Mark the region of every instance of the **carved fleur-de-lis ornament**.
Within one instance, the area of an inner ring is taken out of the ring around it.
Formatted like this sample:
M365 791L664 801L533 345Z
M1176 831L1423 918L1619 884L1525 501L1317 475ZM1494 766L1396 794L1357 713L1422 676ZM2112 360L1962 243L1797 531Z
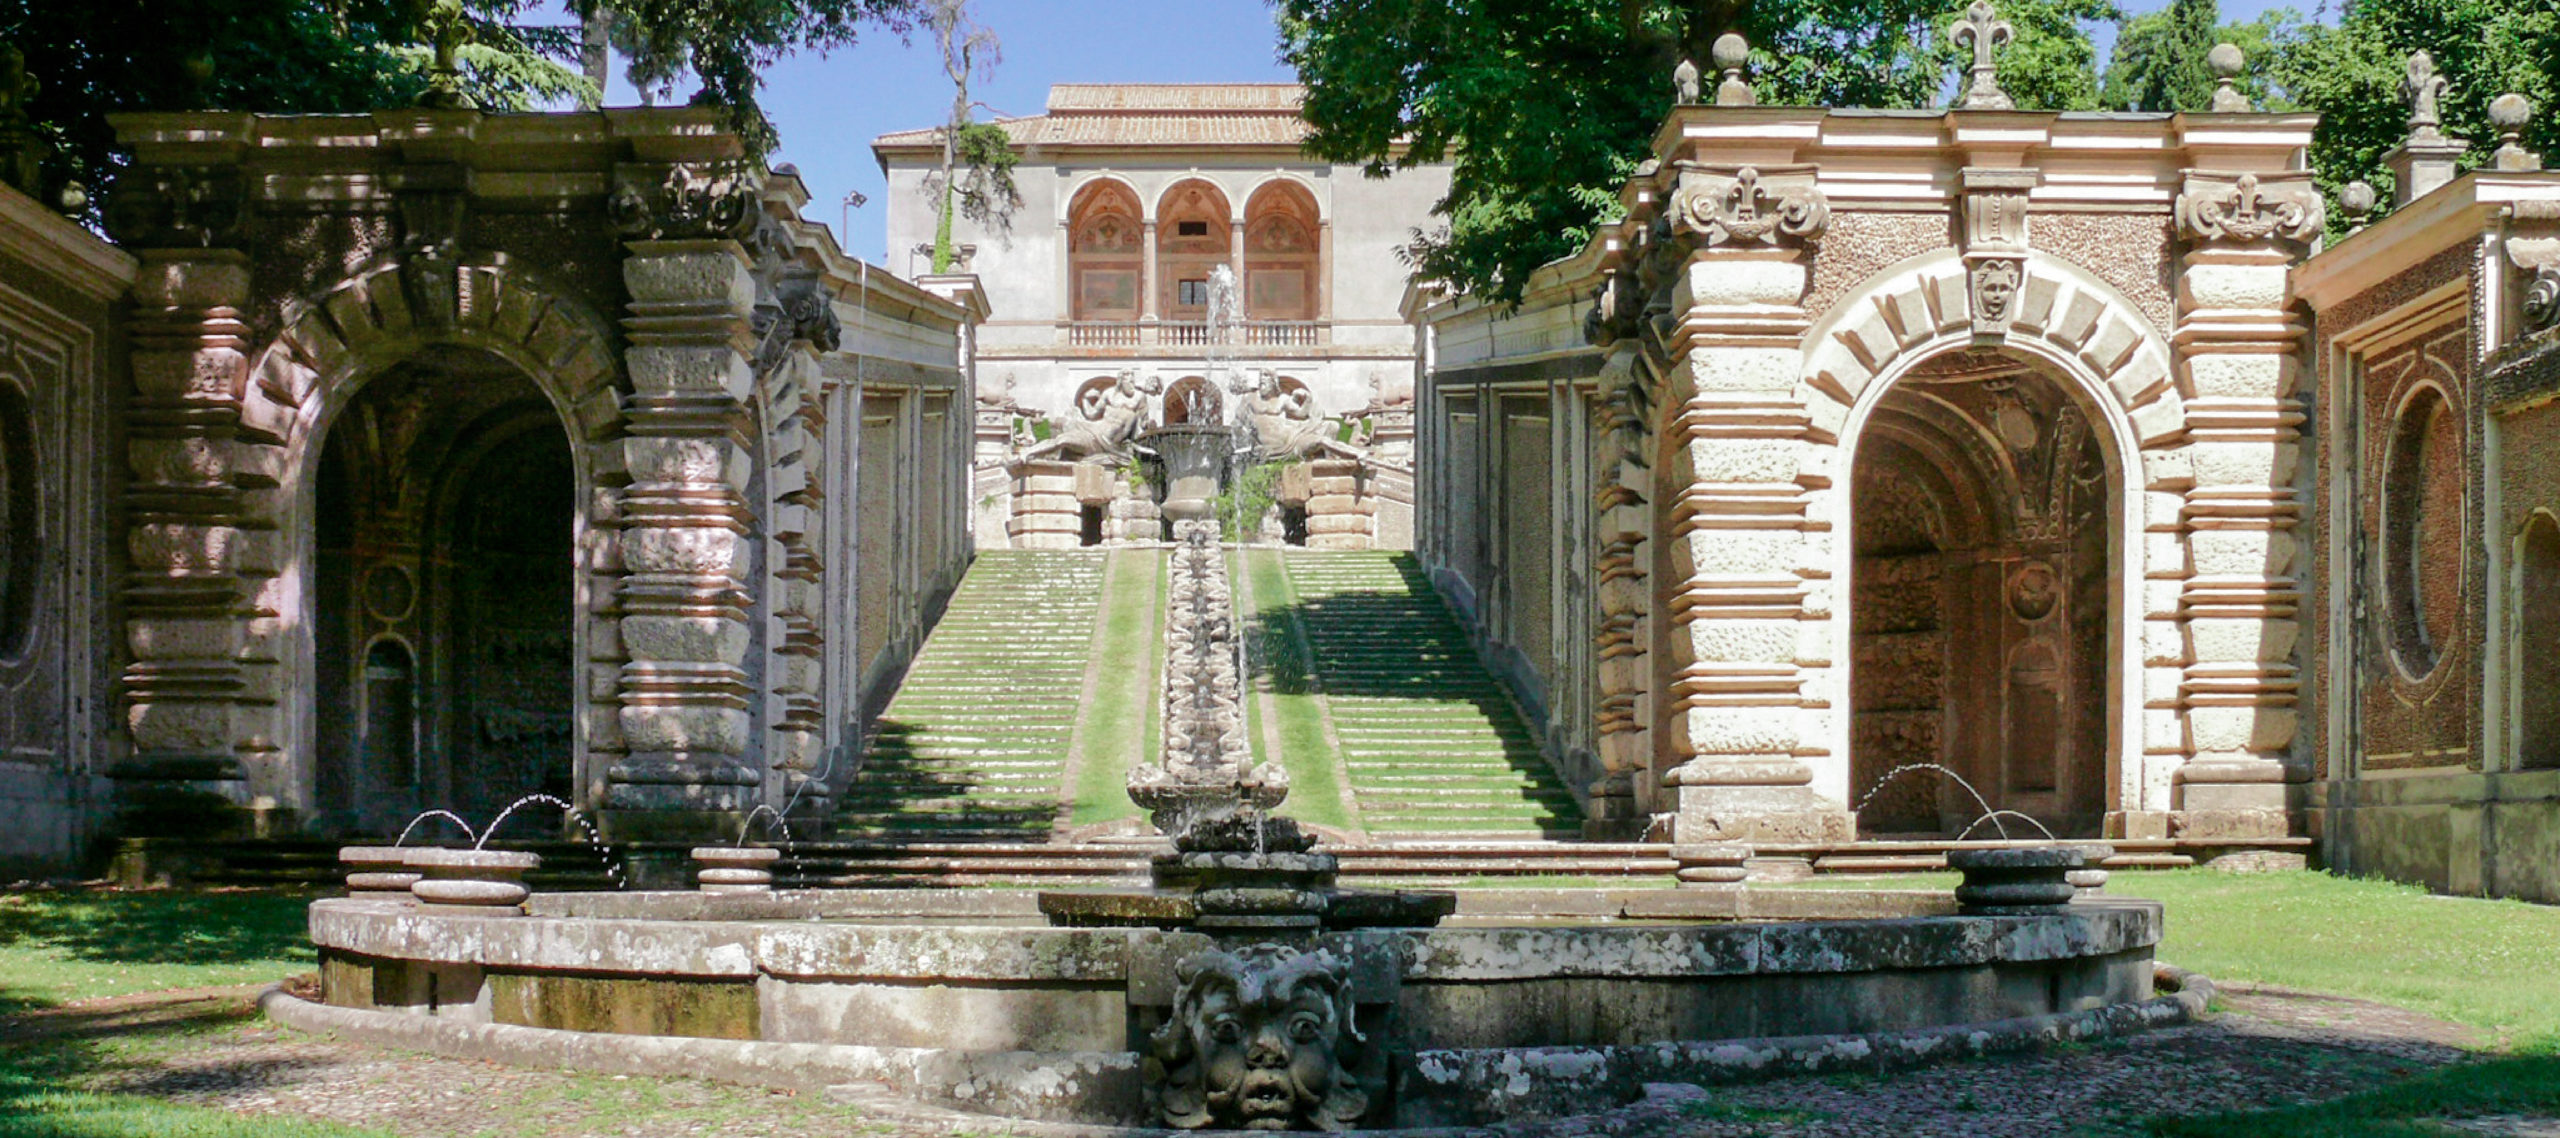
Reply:
M2226 189L2216 190L2208 186L2182 194L2177 203L2177 213L2184 229L2195 238L2246 244L2274 238L2300 242L2312 240L2322 228L2325 212L2320 198L2305 185L2286 185L2271 191L2262 187L2258 175L2244 172Z
M1964 109L2013 109L2014 103L1997 83L1995 48L2013 42L2015 35L2014 26L1999 18L1990 0L1975 0L1952 28L1949 37L1956 46L1970 49L1972 54L1968 85L1959 104Z
M2438 102L2447 89L2448 81L2436 71L2435 63L2430 53L2422 49L2411 54L2406 61L2406 74L2402 84L2402 92L2410 110L2407 126L2411 138L2433 138L2440 135L2441 119Z

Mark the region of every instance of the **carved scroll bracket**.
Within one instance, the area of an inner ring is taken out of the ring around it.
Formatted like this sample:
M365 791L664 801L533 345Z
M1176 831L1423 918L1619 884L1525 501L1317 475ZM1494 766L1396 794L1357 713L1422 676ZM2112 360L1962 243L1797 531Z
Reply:
M2517 203L2507 211L2514 229L2503 243L2507 259L2522 275L2520 297L2523 335L2541 332L2560 324L2560 201L2528 201Z
M1681 162L1669 212L1673 237L1707 248L1726 246L1800 246L1818 239L1827 226L1831 208L1816 184L1816 167L1808 165L1776 167L1715 167Z
M608 213L627 240L747 239L761 214L762 172L746 163L676 163L663 167L632 163L616 167L616 188L607 202Z
M2180 235L2194 244L2232 248L2259 246L2300 254L2318 240L2325 222L2325 204L2308 171L2261 174L2188 171L2183 191L2176 200L2175 213Z

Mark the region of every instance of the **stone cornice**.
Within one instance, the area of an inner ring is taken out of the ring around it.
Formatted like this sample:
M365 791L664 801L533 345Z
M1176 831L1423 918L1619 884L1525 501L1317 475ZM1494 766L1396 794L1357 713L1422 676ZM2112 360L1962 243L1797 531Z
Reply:
M2310 258L2292 271L2291 291L2317 311L2339 304L2453 246L2473 241L2497 227L2501 215L2521 202L2560 202L2560 171L2512 173L2474 171L2370 224Z
M39 275L62 281L95 300L110 301L122 296L135 278L138 260L9 186L0 185L0 250L29 264Z

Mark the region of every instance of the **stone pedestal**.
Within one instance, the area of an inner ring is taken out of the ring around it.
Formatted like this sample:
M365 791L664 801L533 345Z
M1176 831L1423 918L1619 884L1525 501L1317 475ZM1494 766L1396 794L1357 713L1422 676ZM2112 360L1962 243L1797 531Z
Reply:
M1080 547L1082 501L1077 496L1079 464L1042 460L1024 460L1015 464L1012 471L1012 512L1005 526L1014 549L1070 549Z

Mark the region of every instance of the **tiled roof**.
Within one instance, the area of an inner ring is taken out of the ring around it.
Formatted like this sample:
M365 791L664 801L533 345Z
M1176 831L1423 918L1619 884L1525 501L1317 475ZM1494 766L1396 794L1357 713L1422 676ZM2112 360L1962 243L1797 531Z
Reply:
M1299 113L1304 89L1294 84L1059 84L1051 88L1045 115L997 120L1017 145L1166 146L1228 145L1297 146L1309 131ZM889 133L874 139L876 149L939 145L938 127Z

